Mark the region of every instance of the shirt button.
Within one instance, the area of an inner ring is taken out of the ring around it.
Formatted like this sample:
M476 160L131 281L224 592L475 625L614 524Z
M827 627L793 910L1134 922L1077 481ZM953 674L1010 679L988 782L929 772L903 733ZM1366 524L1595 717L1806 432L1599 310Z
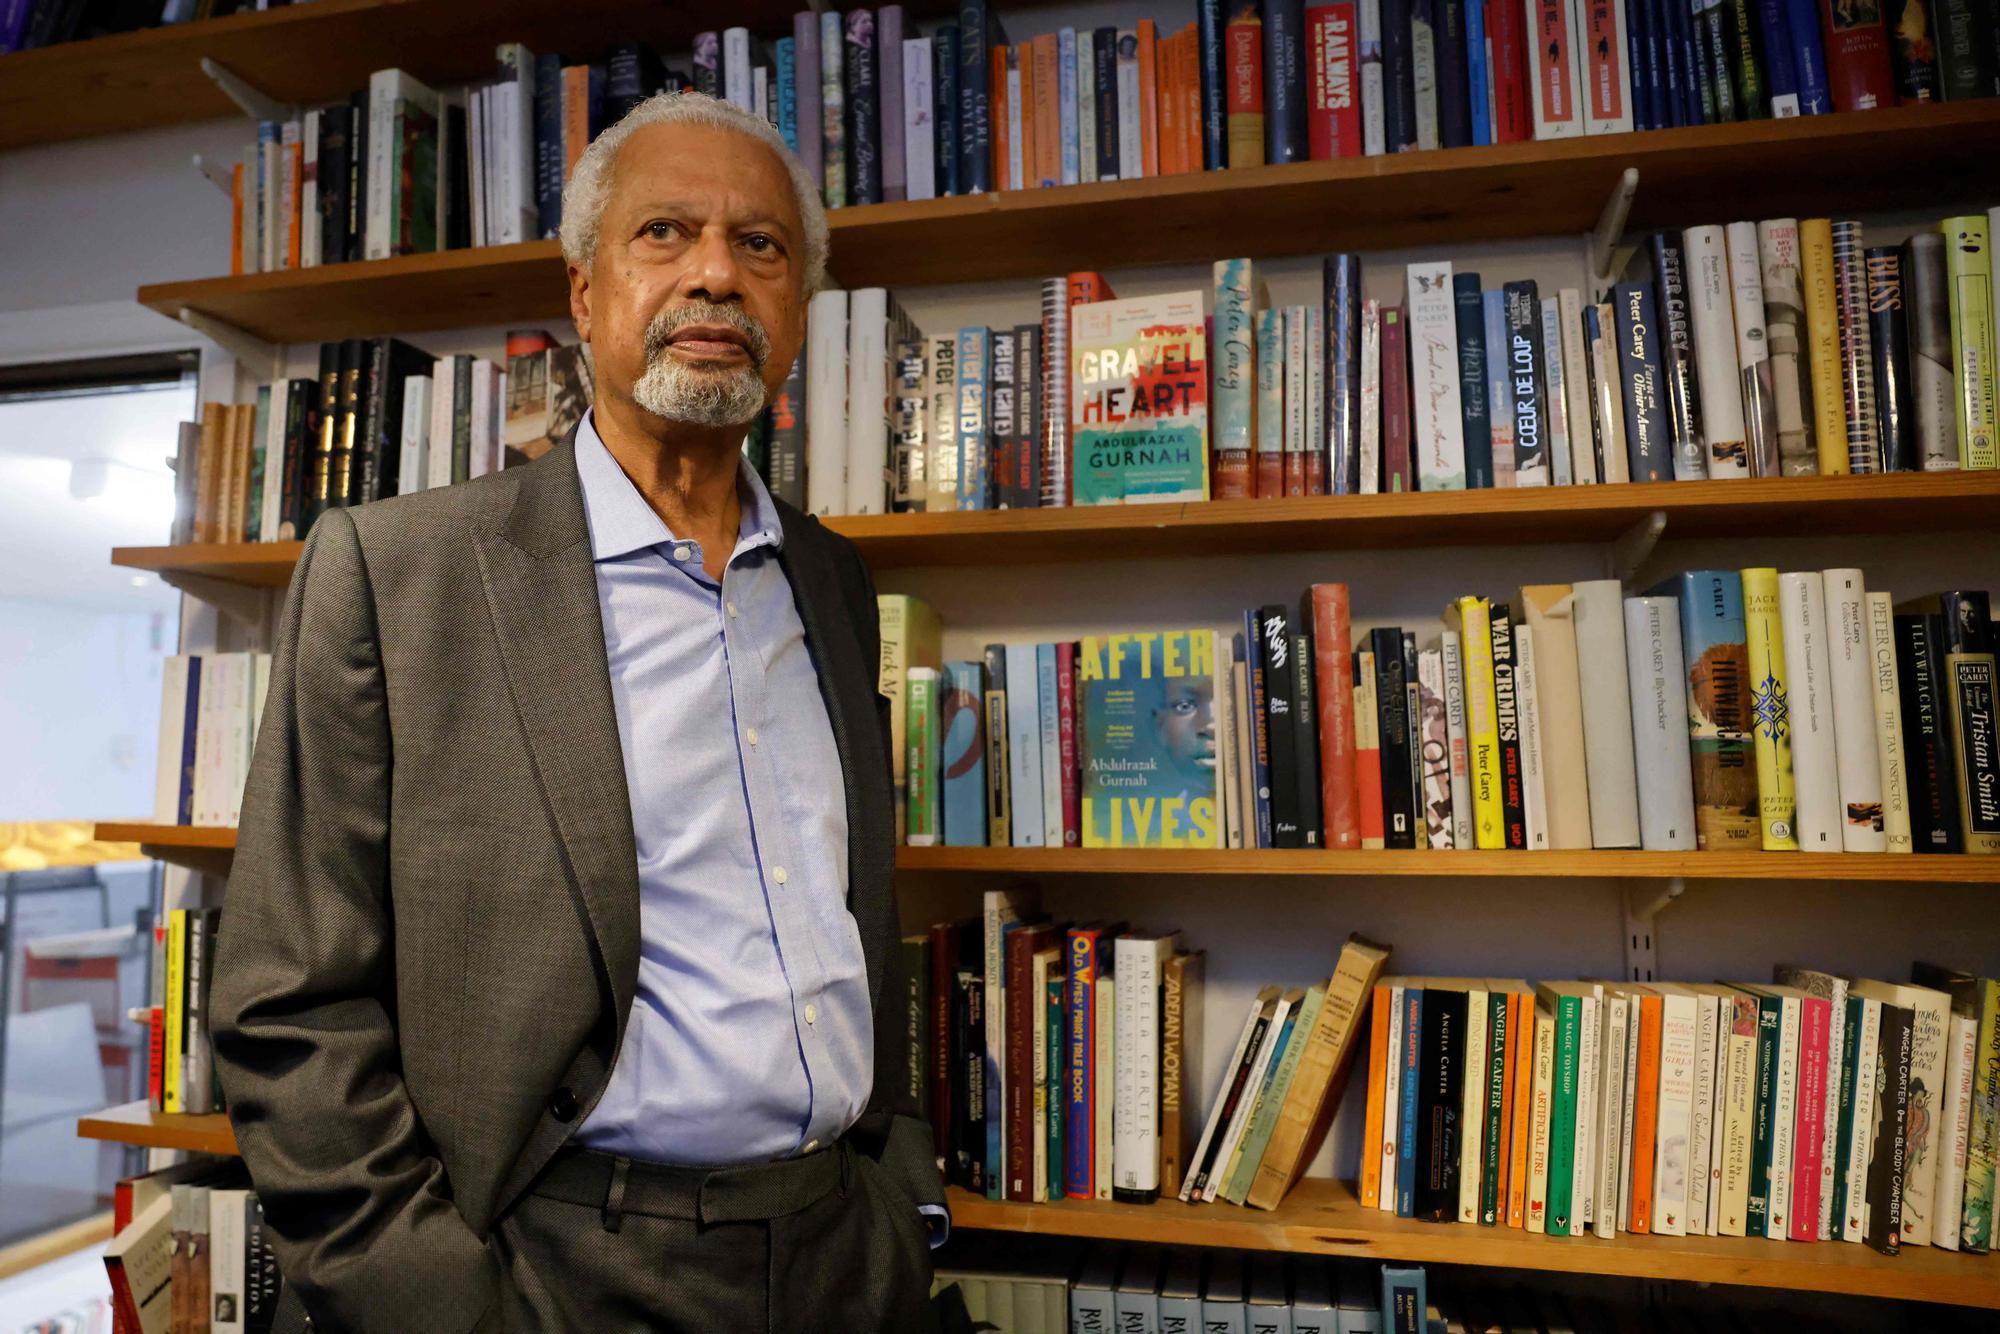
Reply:
M773 869L773 878L777 884L782 885L786 883L788 878L786 870L781 866L775 866Z
M746 727L746 738L749 744L753 747L757 745L759 739L757 730L753 727Z
M737 617L738 613L736 605L733 601L729 601L725 604L728 616L733 619Z
M814 1004L808 1003L804 1009L804 1016L808 1025L816 1024L817 1013Z
M818 1146L818 1141L815 1139L807 1141L802 1147L801 1154L810 1154L815 1151Z
M690 557L690 550L688 546L684 545L679 545L674 548L673 553L674 558L678 561L687 561Z

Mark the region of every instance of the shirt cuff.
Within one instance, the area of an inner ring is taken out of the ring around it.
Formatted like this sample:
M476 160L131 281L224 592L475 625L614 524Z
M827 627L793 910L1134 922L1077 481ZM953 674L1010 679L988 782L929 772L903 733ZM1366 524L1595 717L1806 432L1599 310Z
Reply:
M925 1222L929 1235L930 1248L935 1250L948 1239L950 1228L950 1216L948 1211L943 1205L918 1205L918 1210Z

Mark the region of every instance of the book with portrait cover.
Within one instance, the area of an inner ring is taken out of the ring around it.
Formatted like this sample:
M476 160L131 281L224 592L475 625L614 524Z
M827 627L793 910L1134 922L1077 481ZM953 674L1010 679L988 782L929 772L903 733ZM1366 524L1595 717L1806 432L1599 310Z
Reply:
M1081 304L1072 309L1071 356L1074 373L1071 411L1075 504L1083 505L1162 501L1200 501L1208 498L1208 430L1205 316L1200 290L1158 296Z
M1084 847L1214 848L1220 845L1216 803L1213 707L1214 633L1204 629L1084 637L1078 651L1078 679L1083 698L1081 828Z

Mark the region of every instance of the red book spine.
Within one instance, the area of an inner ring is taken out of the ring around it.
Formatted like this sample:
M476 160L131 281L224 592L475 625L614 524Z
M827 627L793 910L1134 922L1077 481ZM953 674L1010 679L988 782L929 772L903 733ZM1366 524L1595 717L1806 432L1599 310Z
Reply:
M1801 1003L1800 1062L1795 1124L1793 1186L1788 1235L1794 1241L1818 1240L1825 1105L1829 1075L1830 1000L1820 996L1804 996Z
M1068 294L1068 303L1071 307L1115 299L1115 294L1107 280L1102 274L1094 271L1079 271L1067 274Z
M1407 355L1407 338L1403 308L1386 306L1381 312L1380 334L1382 443L1379 489L1382 493L1413 490L1410 462L1411 411Z
M1260 498L1279 497L1285 495L1285 455L1275 451L1253 451L1255 459L1255 495Z
M1211 447L1210 486L1211 499L1248 499L1254 495L1254 479L1251 471L1249 451L1233 449L1227 451ZM1246 346L1240 343L1233 349L1217 348L1214 316L1205 317L1205 332L1212 377L1223 372L1218 368L1226 359L1231 366L1241 366L1254 361ZM1220 439L1216 416L1217 396L1213 389L1213 378L1207 404L1209 416L1209 438L1212 445Z
M1525 14L1522 4L1500 3L1486 7L1487 30L1492 57L1489 69L1493 90L1494 115L1493 134L1495 143L1521 142L1534 138L1528 83L1528 58Z
M951 1130L954 1119L952 1096L954 1083L951 1057L952 1011L959 946L959 927L953 923L938 923L930 928L931 1082L931 1105L929 1109L936 1155L941 1159L949 1157Z
M1161 173L1159 139L1158 100L1160 83L1158 69L1156 25L1153 19L1140 19L1137 24L1138 55L1140 88L1139 97L1141 133L1141 171L1144 176L1157 176Z
M1878 6L1820 0L1827 80L1836 111L1866 110L1895 104L1895 87L1882 11Z
M1264 164L1263 127L1264 103L1261 17L1255 3L1237 6L1238 14L1225 26L1224 57L1226 68L1225 105L1229 167L1259 166Z
M143 1327L122 1258L107 1257L104 1262L107 1271L108 1283L112 1293L114 1313L114 1334L143 1334Z
M1006 937L1004 1018L1005 1068L1002 1102L1005 1125L1005 1173L1001 1192L1004 1199L1026 1201L1032 1200L1032 1076L1031 1066L1032 1036L1030 1004L1040 999L1032 993L1032 957L1045 933L1021 927Z
M1288 451L1283 454L1283 494L1287 496L1302 496L1306 494L1306 456L1304 451Z
M1062 845L1066 847L1080 846L1080 777L1076 719L1076 644L1069 642L1060 642L1056 645L1057 659L1059 749L1061 769Z
M1359 103L1356 82L1356 18L1353 0L1336 3L1307 9L1304 16L1309 55L1308 143L1311 160L1326 160L1362 154Z
M164 1110L164 1074L165 1052L164 1012L162 1007L154 1006L149 1009L148 1028L148 1059L149 1063L148 1086L149 1104L154 1111Z
M1345 584L1313 584L1310 593L1318 722L1324 843L1330 849L1351 849L1360 847L1359 796L1356 779L1349 589Z
M1182 105L1179 94L1180 66L1178 33L1156 39L1156 60L1158 71L1158 149L1161 175L1174 175L1186 172L1185 141L1181 125Z

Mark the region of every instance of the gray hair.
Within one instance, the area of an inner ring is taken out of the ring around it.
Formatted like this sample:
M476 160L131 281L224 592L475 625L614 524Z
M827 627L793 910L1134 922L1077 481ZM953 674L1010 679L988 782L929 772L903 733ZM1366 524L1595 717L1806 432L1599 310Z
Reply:
M789 175L804 234L804 293L815 293L824 282L829 245L828 228L818 188L810 173L770 122L729 102L698 93L662 92L642 101L614 125L604 130L581 155L563 193L560 238L565 261L585 267L593 260L598 244L603 211L609 198L613 164L624 143L638 130L653 124L691 123L737 132L770 148L784 165Z

